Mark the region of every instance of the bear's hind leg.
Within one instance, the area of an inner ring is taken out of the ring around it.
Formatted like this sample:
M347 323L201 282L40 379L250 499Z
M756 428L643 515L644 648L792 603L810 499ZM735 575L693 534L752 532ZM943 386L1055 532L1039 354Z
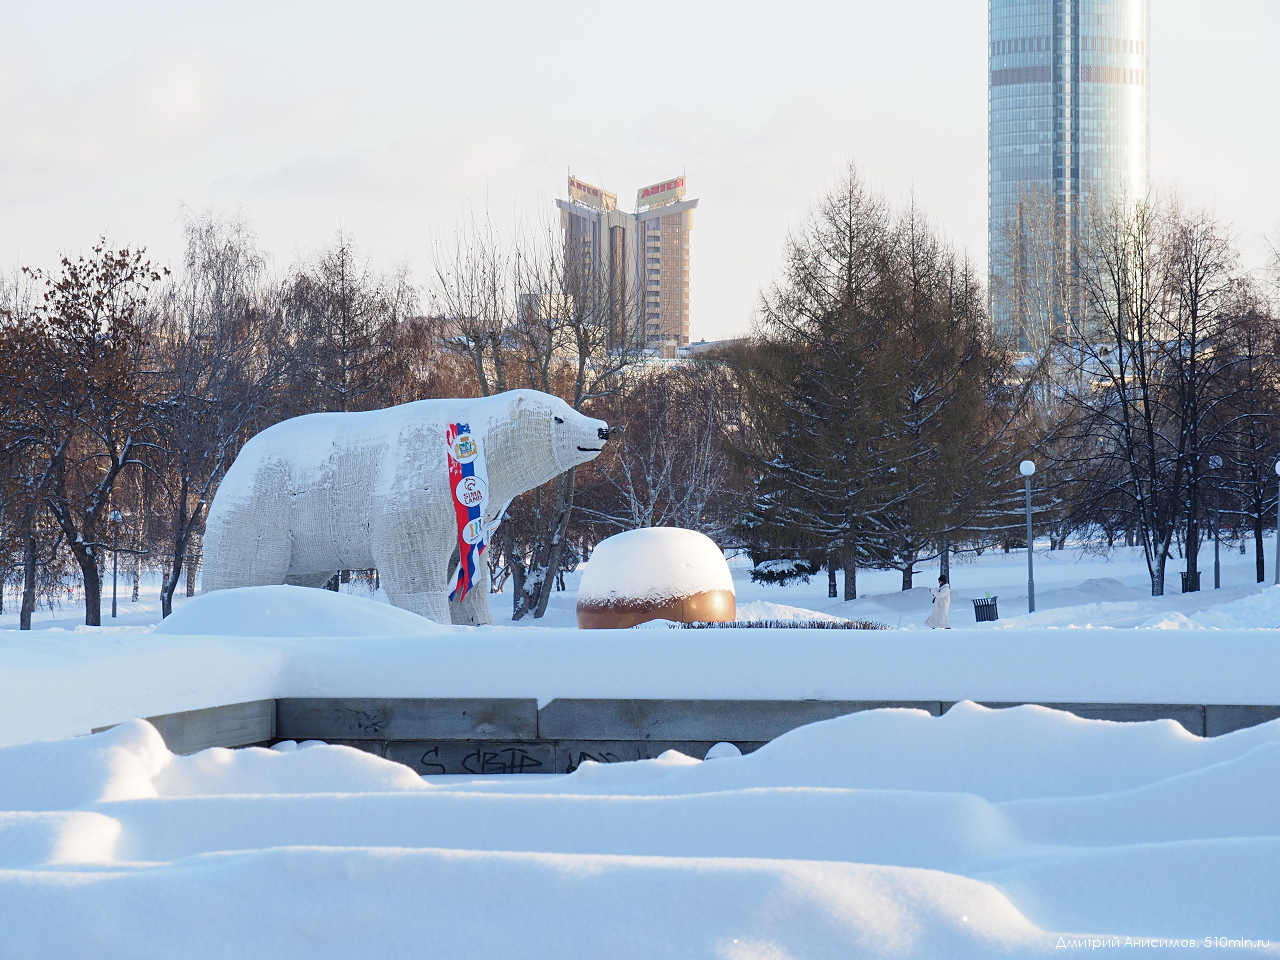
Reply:
M283 584L291 561L291 545L288 506L278 498L263 494L256 507L237 507L215 516L206 530L201 578L203 593L222 589Z

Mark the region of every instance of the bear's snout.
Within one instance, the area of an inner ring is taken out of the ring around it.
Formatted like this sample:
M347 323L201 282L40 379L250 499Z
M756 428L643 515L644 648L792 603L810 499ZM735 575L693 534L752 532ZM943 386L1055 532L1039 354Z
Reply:
M588 417L576 411L571 411L562 415L567 422L563 428L553 424L553 434L558 444L564 444L559 449L563 458L562 469L568 469L575 465L585 463L601 453L611 434L611 429L608 423L602 419Z

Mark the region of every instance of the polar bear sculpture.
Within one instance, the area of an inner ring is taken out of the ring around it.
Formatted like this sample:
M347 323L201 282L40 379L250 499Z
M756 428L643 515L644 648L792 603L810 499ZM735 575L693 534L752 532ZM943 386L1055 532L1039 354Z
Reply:
M279 584L321 586L338 570L377 567L391 603L440 623L489 624L487 564L481 563L478 581L460 603L450 602L450 562L459 545L445 434L451 423L468 423L486 453L489 494L482 519L492 523L509 500L598 455L610 433L605 422L586 417L555 396L531 390L514 390L492 397L468 400L423 400L370 412L310 414L275 424L247 442L224 479L209 510L204 543L203 590Z

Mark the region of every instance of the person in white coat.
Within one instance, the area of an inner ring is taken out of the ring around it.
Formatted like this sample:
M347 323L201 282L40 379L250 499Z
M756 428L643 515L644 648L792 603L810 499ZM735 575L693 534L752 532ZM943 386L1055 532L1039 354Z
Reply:
M950 591L947 577L941 575L938 579L939 587L935 590L931 590L933 607L930 615L926 622L927 626L936 629L950 629L949 619Z

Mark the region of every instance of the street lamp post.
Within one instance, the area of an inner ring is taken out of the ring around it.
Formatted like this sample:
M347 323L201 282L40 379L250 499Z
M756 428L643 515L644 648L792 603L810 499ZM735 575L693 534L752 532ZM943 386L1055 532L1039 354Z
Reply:
M123 516L119 510L112 510L109 516L113 526L113 573L111 618L117 618L118 554L119 526Z
M1223 461L1221 456L1210 456L1209 463L1211 469L1214 473L1214 491L1215 495L1214 516L1214 590L1220 589L1221 585L1220 566L1220 484L1216 472L1221 468Z
M1275 570L1275 584L1280 586L1280 499L1278 499L1277 514L1277 540ZM1280 461L1277 461L1275 468L1276 474L1280 479Z
M1025 498L1027 542L1028 576L1028 613L1035 613L1035 606L1034 573L1033 568L1033 542L1031 496L1031 476L1036 472L1036 467L1033 461L1025 460L1020 463L1019 469L1025 481ZM1280 463L1277 470L1280 475Z

